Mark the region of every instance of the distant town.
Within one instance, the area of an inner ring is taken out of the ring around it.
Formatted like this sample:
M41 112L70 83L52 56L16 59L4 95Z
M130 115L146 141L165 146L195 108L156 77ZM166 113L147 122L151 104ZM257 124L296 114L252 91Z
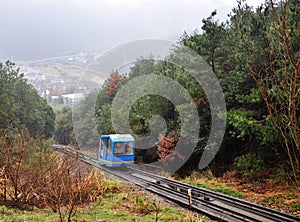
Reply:
M78 83L80 76L89 62L96 56L94 55L88 55L81 53L71 56L63 56L58 58L24 63L20 65L20 71L31 85L35 88L40 96L46 99L49 104L63 104L68 106L72 106L77 103L97 85L101 85L103 79L102 75L98 75L95 73L80 85Z

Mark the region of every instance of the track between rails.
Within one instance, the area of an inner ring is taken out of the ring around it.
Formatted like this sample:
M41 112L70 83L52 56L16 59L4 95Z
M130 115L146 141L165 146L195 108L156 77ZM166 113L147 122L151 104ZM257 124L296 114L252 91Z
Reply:
M55 144L51 146L56 150L67 154L84 162L100 169L110 174L137 185L147 190L179 204L212 217L221 221L250 221L248 222L256 221L271 222L275 221L280 222L300 222L300 218L275 210L271 209L240 199L212 191L207 189L201 188L177 181L169 179L165 177L137 169L134 167L128 167L112 168L106 167L100 164L97 157L90 156L66 146Z

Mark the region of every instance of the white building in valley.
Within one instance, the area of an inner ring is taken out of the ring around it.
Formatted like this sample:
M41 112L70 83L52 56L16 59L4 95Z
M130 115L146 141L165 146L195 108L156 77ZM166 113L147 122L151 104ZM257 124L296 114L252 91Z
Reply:
M62 95L63 99L63 103L68 106L72 106L71 107L79 102L83 99L84 99L84 93L77 93L73 94L66 94Z

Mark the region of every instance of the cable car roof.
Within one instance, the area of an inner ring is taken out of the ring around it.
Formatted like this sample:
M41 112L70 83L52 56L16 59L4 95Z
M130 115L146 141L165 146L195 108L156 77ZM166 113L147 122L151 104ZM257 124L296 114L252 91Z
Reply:
M102 135L101 138L109 138L114 142L127 142L134 141L134 137L130 134L110 134L108 135Z

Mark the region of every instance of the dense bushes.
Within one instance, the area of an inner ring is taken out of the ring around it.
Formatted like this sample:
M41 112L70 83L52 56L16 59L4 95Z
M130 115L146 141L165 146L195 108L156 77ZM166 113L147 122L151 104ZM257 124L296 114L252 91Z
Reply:
M108 192L118 191L119 187L118 183L107 181L98 171L81 166L76 160L67 158L58 154L51 149L48 143L41 139L35 139L25 135L17 134L10 138L0 137L0 200L6 204L28 209L35 207L48 207L59 213L60 221L71 220L79 206L99 200Z
M259 155L251 153L249 153L235 158L235 164L236 168L241 176L247 176L245 177L252 175L261 171L265 168L265 164L263 160Z

